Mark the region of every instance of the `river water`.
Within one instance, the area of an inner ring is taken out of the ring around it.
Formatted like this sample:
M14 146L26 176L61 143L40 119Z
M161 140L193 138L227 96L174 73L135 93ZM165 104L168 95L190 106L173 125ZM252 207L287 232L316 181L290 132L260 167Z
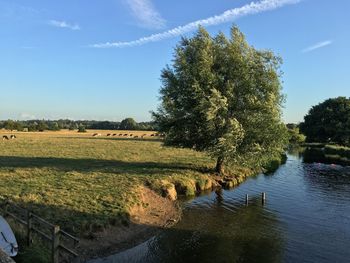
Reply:
M238 187L232 190L223 190L220 194L212 193L198 197L190 201L184 202L184 211L182 220L175 227L163 231L158 235L136 247L106 258L90 261L95 263L134 262L156 263L165 262L305 262L350 262L350 167L312 163L304 163L302 156L290 154L286 163L271 175L258 175L247 180ZM266 192L266 204L262 206L261 199L261 192ZM250 198L249 206L245 206L245 197L247 193Z

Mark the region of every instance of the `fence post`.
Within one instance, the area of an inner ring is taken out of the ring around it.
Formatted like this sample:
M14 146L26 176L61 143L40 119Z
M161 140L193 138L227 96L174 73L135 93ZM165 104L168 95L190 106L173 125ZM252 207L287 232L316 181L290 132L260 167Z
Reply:
M53 228L52 233L52 263L58 263L59 261L59 237L60 227L55 225Z
M32 214L31 212L27 210L27 245L30 246L32 242Z
M264 191L262 194L262 205L264 205L266 201L266 194Z

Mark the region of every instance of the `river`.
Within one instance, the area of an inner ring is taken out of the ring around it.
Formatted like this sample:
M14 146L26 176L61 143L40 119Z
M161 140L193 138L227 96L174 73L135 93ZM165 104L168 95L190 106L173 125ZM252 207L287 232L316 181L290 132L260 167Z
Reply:
M350 167L312 163L304 163L302 157L297 154L289 154L287 162L278 169L275 173L268 175L261 174L250 178L233 190L223 190L219 195L215 192L197 197L190 201L184 202L184 211L182 219L177 225L170 229L166 229L156 236L136 247L106 258L90 261L95 263L134 262L156 263L167 262L291 262L350 262ZM262 206L261 199L261 192L266 192L266 203ZM245 206L245 197L247 193L250 198L249 206Z

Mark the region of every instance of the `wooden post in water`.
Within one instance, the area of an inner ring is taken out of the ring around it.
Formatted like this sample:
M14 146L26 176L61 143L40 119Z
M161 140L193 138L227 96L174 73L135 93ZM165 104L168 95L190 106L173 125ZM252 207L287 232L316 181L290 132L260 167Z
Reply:
M59 239L60 227L55 225L53 228L52 233L52 263L58 263L59 261Z
M265 205L266 201L266 194L264 191L262 194L262 205Z
M249 196L250 195L246 194L245 201L246 206L248 206L249 202Z

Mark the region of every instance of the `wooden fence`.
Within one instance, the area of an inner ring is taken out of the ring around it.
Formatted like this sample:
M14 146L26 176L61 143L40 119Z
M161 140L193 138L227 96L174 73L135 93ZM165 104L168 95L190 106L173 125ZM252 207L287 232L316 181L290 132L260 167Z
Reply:
M76 249L79 242L79 239L60 229L60 227L52 224L31 212L25 209L20 207L13 203L7 201L2 205L3 215L5 217L13 219L17 223L23 225L26 231L26 242L29 247L33 242L33 235L35 234L50 243L51 255L51 263L60 263L60 255L66 254L71 257L79 257Z

